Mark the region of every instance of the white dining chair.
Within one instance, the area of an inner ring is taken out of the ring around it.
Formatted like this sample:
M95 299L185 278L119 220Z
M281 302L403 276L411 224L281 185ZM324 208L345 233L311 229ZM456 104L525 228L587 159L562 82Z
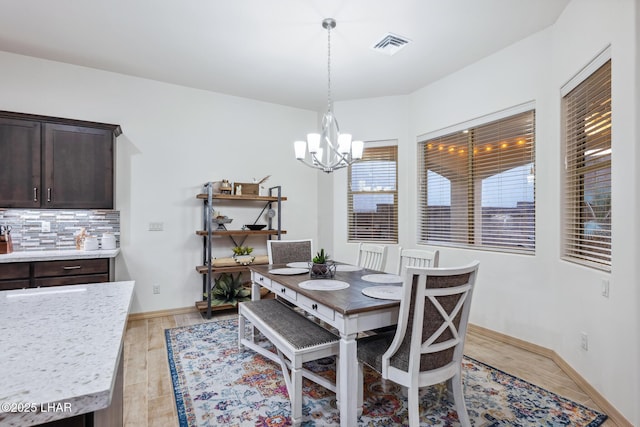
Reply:
M399 246L399 251L397 273L399 275L404 276L404 271L408 267L430 267L435 268L439 266L439 250L405 249Z
M387 246L383 245L364 243L360 242L357 261L357 266L372 270L383 271L385 266L387 250Z
M462 360L469 313L479 262L475 261L467 266L452 268L426 268L408 267L405 272L397 326L395 330L358 339L357 350L358 360L380 373L383 379L390 380L407 388L409 426L419 427L419 388L445 382L453 395L454 404L461 426L471 427L464 400L462 384Z

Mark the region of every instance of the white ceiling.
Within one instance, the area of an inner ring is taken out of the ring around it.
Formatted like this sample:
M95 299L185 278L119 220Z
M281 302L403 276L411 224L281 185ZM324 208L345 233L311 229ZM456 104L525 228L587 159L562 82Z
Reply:
M327 31L320 26L324 17L336 18L337 26L332 32L332 91L334 100L339 100L407 94L536 32L554 23L570 0L48 0L0 0L0 50L95 68L233 95L314 110L325 108L327 97ZM388 31L412 39L411 43L392 57L373 51L369 47Z

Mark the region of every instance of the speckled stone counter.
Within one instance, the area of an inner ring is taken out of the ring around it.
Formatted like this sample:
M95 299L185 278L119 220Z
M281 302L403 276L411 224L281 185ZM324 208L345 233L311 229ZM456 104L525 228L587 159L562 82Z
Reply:
M0 254L0 263L26 262L39 261L49 261L73 259L113 258L115 258L120 252L120 248L110 250L94 250L90 251L70 249L60 250L29 251L15 252L8 254Z
M124 334L134 286L134 281L128 281L5 291L0 291L0 426L25 427L104 409L110 406L123 346Z

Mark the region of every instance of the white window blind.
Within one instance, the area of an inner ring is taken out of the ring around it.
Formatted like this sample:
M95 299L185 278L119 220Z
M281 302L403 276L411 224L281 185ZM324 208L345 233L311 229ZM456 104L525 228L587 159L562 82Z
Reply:
M518 252L533 252L535 248L535 156L534 148L535 116L533 109L490 122L423 141L418 144L419 178L418 212L419 224L418 243L461 246Z
M348 179L348 241L372 241L390 243L397 243L398 237L397 153L397 145L389 146L365 147L362 160L356 162L349 166Z
M570 261L609 271L611 267L611 127L612 121L611 98L611 60L609 59L595 71L563 97L563 107L565 162L563 210L564 221L563 240L563 258Z

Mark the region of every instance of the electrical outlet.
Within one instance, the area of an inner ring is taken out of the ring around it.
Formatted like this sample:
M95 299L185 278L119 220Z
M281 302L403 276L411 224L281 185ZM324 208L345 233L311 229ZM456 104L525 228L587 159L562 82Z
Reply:
M158 284L154 284L153 287L153 294L160 294L160 285Z
M583 332L581 332L581 347L584 351L588 351L588 337L587 333Z
M603 297L609 297L609 291L610 281L607 279L602 279L601 285L602 285L601 289L601 293Z
M44 232L50 232L51 230L50 226L50 222L48 221L41 221L41 231Z

